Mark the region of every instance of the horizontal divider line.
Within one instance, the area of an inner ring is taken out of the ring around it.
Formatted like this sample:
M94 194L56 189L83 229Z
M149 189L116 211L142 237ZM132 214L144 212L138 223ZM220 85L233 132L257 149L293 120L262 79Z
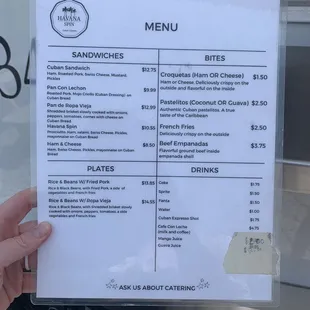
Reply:
M125 161L119 160L48 160L48 162L89 162L94 163L98 162L111 163L178 163L182 164L186 163L191 164L226 164L255 165L265 165L265 163L263 162L202 162L182 161L140 161L128 160L130 161L123 160Z
M163 64L159 64L159 66L176 66L197 67L244 67L263 68L267 68L267 66L263 65L226 65L206 64L169 64L161 63ZM122 65L136 65L153 66L157 66L158 68L158 63L132 63L112 62L96 62L76 61L51 61L50 59L49 63L62 63L83 64L101 64Z
M147 175L48 175L48 177L92 177L90 178L97 177L117 177L136 178L199 178L218 179L238 179L261 180L264 178L260 177L224 177L204 176L178 176L152 175L153 176Z
M256 53L266 53L266 50L247 50L227 49L188 49L168 48L148 48L128 47L113 47L93 46L78 46L70 45L72 46L62 45L48 45L48 47L55 48L86 48L97 49L95 48L102 49L114 49L135 50L150 50L177 51L190 51L217 52L240 52L245 53L243 52Z

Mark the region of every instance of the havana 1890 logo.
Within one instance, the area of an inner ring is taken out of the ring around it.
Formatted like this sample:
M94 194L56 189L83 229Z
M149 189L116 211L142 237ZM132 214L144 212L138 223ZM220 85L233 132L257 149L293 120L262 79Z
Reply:
M87 30L88 26L89 19L89 15L86 9L83 4L75 0L65 0L57 3L54 7L50 15L52 28L61 36L65 38L77 38Z

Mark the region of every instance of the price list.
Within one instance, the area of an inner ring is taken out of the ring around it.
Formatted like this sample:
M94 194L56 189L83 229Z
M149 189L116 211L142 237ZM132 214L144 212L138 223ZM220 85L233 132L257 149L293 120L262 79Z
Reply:
M265 181L265 171L270 169L266 160L274 150L273 140L274 120L264 117L273 111L274 105L264 90L269 87L267 69L261 58L264 51L219 51L215 54L207 51L146 49L96 48L95 53L106 52L110 55L124 55L125 60L111 60L100 65L89 61L82 66L69 60L60 60L56 55L65 54L67 47L49 47L54 58L49 61L46 86L47 92L46 114L47 126L47 140L46 153L50 171L48 179L50 193L63 195L62 201L49 200L49 217L55 219L85 218L118 221L118 217L128 215L128 226L134 214L145 214L149 235L154 242L153 267L157 272L158 263L165 255L167 249L174 248L186 252L196 228L212 218L212 222L220 222L224 212L227 216L238 213L238 218L219 229L225 234L232 234L236 231L264 231L268 226L268 187ZM74 73L74 86L69 86L72 77L61 74L59 79L53 80L55 72ZM69 200L65 205L65 198L70 193L79 199ZM223 203L222 196L233 196L234 200ZM96 204L89 204L94 195L101 197ZM87 47L78 48L79 54L87 53ZM98 88L97 79L105 81ZM143 56L137 62L138 54ZM88 184L98 184L92 188ZM215 212L220 207L223 211ZM103 183L109 186L98 186Z
M94 1L84 4L90 16L89 28L76 40L65 39L54 32L47 35L38 28L37 107L38 202L40 206L39 219L50 221L55 228L55 233L46 251L42 251L39 259L41 272L39 296L62 296L56 283L56 275L49 272L56 269L53 249L59 245L64 263L61 268L61 277L67 285L63 289L70 297L145 298L205 298L243 299L245 287L249 288L252 298L269 299L271 277L233 275L234 279L224 270L223 263L231 240L236 233L268 233L273 231L273 218L277 71L275 67L276 54L264 35L254 37L262 43L252 42L253 31L242 22L233 33L244 33L230 41L225 31L206 43L201 39L200 28L211 29L226 9L219 9L209 1L181 1L157 2L137 0L129 1ZM75 1L66 1L71 3L60 10L62 4L54 4L57 14L54 27L68 19L78 18L84 7L76 8L76 13L68 11ZM109 6L111 12L122 7L122 12L131 12L133 7L144 8L149 21L142 20L136 14L121 17L118 25L108 14ZM194 10L193 16L200 16L201 25L194 17L192 23L184 23L186 10ZM219 14L212 22L204 17L205 6ZM39 0L39 18L46 16L46 2ZM252 16L269 19L264 10L253 10ZM82 290L75 283L96 283ZM159 20L172 20L168 23L151 22L156 15ZM102 29L102 38L91 32L95 29ZM45 279L52 283L52 288L45 286ZM42 21L46 26L53 14ZM239 7L232 5L241 17ZM262 0L253 0L259 7ZM78 31L84 30L79 23ZM64 36L71 32L69 27ZM132 21L125 25L124 20ZM226 37L219 43L221 36Z

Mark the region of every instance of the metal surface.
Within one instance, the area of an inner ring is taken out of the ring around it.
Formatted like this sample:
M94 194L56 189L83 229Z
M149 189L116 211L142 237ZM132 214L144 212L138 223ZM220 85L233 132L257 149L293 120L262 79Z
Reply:
M286 66L285 112L284 145L284 159L294 161L310 162L310 142L309 138L310 130L310 122L309 118L310 112L310 47L297 46L287 47L286 59L287 57ZM310 27L308 24L307 29L310 38Z
M310 7L308 6L300 7L291 6L293 7L289 7L288 10L287 21L290 23L309 23L310 19Z
M283 169L283 190L289 192L299 193L306 194L310 194L310 166L305 166L298 164L292 163L294 164L284 164Z
M299 6L301 7L310 6L310 1L308 0L289 0L288 3L288 5L289 7L294 6Z

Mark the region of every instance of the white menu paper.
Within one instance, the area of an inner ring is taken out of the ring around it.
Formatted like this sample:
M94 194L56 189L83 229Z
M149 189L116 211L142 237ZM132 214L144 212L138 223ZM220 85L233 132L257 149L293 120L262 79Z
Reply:
M53 235L39 251L37 298L50 298L142 300L233 300L272 301L272 275L265 263L267 236L273 233L275 149L277 106L278 46L280 0L235 0L80 0L36 0L36 122L38 221L50 221L53 226Z

